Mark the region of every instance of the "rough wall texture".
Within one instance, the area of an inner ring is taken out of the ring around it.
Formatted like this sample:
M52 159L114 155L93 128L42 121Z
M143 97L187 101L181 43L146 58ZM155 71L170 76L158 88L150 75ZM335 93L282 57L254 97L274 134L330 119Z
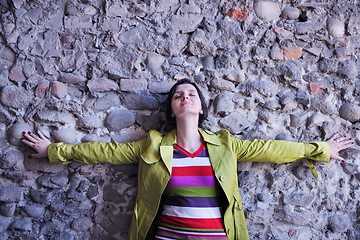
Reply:
M211 112L205 128L214 131L225 127L236 136L245 139L281 139L297 141L327 140L336 130L349 135L360 145L359 71L360 67L360 7L357 1L253 1L162 0L148 1L85 0L60 1L0 0L1 23L0 54L0 157L0 239L122 239L126 237L136 193L137 166L85 165L73 162L67 166L49 164L46 159L35 160L28 157L31 151L19 142L22 132L40 128L51 140L72 143L91 141L131 141L143 138L149 129L159 129L164 124L164 95L176 79L187 77L197 82L208 97ZM251 239L360 239L360 190L359 157L360 149L357 145L341 154L348 162L315 163L320 177L314 180L304 160L290 164L240 163L238 167L240 189L243 199Z

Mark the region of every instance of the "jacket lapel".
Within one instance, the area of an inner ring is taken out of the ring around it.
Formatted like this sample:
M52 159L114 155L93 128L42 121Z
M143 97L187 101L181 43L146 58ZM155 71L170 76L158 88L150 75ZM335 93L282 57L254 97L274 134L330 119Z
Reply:
M161 158L163 161L165 165L168 170L170 175L171 175L172 170L173 150L173 146L176 142L176 131L175 129L165 135L161 143L160 148L160 152Z

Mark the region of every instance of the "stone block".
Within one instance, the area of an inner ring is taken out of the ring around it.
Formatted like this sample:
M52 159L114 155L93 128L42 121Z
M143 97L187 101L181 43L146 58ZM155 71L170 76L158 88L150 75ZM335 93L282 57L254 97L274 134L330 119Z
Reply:
M214 56L216 55L216 51L217 49L213 42L205 36L205 32L201 29L197 29L189 38L188 49L191 54L198 57Z
M21 144L23 143L19 140L22 138L23 138L23 132L33 131L33 127L29 124L17 123L10 127L7 133L7 137L10 144L17 146L23 145Z
M37 183L44 187L52 189L58 189L63 188L68 184L69 180L67 176L63 175L47 176L49 175L43 175L37 178Z
M177 81L169 80L171 81L166 81L160 82L156 81L150 82L149 87L150 94L151 93L155 94L162 93L167 93L176 82Z
M162 73L162 69L161 67L164 62L165 62L166 58L159 54L155 53L149 53L147 57L146 64L147 62L147 67L152 74L157 75L155 74L160 74Z
M60 128L60 129L53 131L52 135L56 141L61 142L72 143L70 144L76 143L77 139L77 132L72 128Z
M10 70L9 75L9 79L15 82L22 82L26 81L26 77L23 72L23 70L21 66L15 66Z
M284 55L286 59L299 59L302 55L302 48L298 47L284 47L283 50Z
M335 233L339 233L346 232L350 227L351 220L349 216L344 214L333 214L335 215L331 215L328 219L329 226L328 226L331 231Z
M126 128L134 124L135 122L135 114L132 112L128 110L112 110L107 116L105 120L106 127L111 131L119 131L124 128Z
M294 7L284 7L283 11L282 9L281 17L286 19L295 20L299 18L300 14L300 13L299 9L298 9Z
M12 63L15 62L16 58L15 52L10 48L8 47L3 47L0 51L0 58L8 61Z
M14 203L8 203L6 204L2 203L2 205L0 207L0 214L7 217L12 217L14 215L16 208L16 204Z
M137 44L146 41L149 36L149 34L142 24L132 28L125 32L120 33L119 36L119 40L124 44Z
M52 84L52 88L51 89L52 95L60 99L66 98L65 97L67 93L67 87L64 83L60 82L56 82Z
M44 98L47 90L48 90L49 86L49 82L47 81L40 81L37 86L35 92L35 96L39 98Z
M224 118L220 120L220 125L226 129L227 129L233 134L240 134L244 129L249 128L252 124L241 114L237 112L233 112Z
M151 96L142 95L134 94L128 94L123 97L123 103L126 108L133 110L156 110L159 108L159 104L155 97Z
M113 91L117 91L119 88L118 84L115 82L111 80L104 78L99 78L97 79L89 80L87 84L88 87L90 92L102 92Z
M7 186L1 186L0 189L0 202L11 203L16 203L20 201L22 196L22 189L18 188L19 187Z
M342 21L332 17L330 17L326 20L326 24L328 32L332 37L342 37L345 33L345 23Z
M76 84L85 82L87 79L84 77L80 75L76 74L68 73L66 73L59 76L58 81L72 84Z
M23 158L22 154L18 151L14 150L10 150L4 154L0 160L0 168L7 169L12 168L17 162L22 160Z
M14 230L27 231L31 231L33 226L31 218L19 218L20 219L16 219L14 222L13 221L9 227L10 229Z
M25 205L27 206L23 206L22 209L29 217L38 218L42 217L45 211L45 207L41 205Z
M120 79L120 89L121 91L130 92L138 92L146 90L147 88L148 83L146 79L140 78L142 79Z
M275 2L265 1L256 1L255 0L254 5L255 14L261 19L265 22L267 22L271 20L277 20L279 17L281 13L281 9L279 3Z
M353 103L345 103L340 107L339 112L340 117L351 122L355 122L359 120L360 118L360 108L357 104Z
M75 29L92 28L93 26L92 17L90 16L65 16L64 19L64 25L66 29Z
M81 117L78 122L78 126L81 128L86 129L96 129L101 127L103 123L103 121L99 116L95 115L88 115L90 116Z
M44 110L36 113L36 116L38 120L46 122L55 123L70 124L75 122L75 118L74 117L71 113L67 112L63 112L51 110Z

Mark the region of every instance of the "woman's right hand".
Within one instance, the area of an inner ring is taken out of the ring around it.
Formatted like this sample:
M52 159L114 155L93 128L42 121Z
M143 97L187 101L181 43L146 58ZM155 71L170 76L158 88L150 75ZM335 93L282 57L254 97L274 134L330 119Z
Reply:
M37 135L31 132L23 132L23 134L25 138L22 138L21 141L28 146L32 148L37 152L35 153L30 155L31 157L36 158L44 158L48 156L48 146L52 143L38 130L36 130Z

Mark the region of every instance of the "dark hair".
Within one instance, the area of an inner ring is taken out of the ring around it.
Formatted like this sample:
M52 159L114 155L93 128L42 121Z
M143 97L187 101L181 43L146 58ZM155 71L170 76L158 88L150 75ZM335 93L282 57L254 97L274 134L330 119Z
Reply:
M167 99L166 102L166 119L168 123L172 128L176 128L176 118L172 116L172 109L171 104L173 96L178 86L184 84L190 84L194 86L199 96L203 113L199 115L199 124L198 122L199 127L201 127L204 120L207 119L208 115L208 108L204 97L201 91L195 83L188 79L184 78L175 83L168 93Z

